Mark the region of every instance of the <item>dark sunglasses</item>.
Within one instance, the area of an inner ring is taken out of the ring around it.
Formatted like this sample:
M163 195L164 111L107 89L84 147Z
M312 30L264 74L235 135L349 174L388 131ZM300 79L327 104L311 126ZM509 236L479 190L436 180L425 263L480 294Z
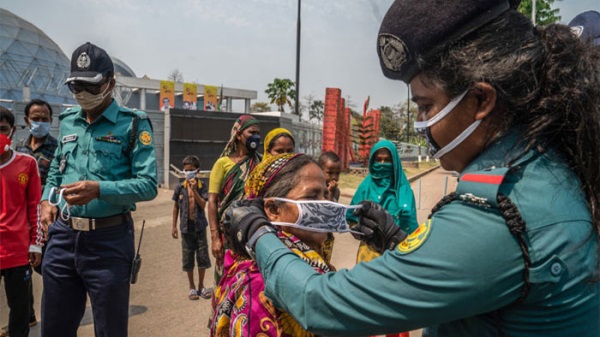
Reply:
M105 81L95 84L88 83L86 82L73 81L68 83L67 84L67 85L69 89L72 93L77 94L83 91L85 91L91 94L96 95L100 93L102 86L108 82L109 81Z

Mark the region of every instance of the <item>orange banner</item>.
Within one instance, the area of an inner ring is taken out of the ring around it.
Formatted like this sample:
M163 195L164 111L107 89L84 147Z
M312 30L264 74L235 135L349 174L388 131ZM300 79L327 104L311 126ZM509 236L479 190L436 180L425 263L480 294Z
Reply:
M175 83L172 81L160 81L160 100L159 104L161 112L166 110L174 107L175 95Z
M192 83L184 83L183 86L183 109L190 110L196 110L197 108L197 85Z
M209 111L215 111L217 106L217 93L218 87L216 86L211 86L205 85L204 88L204 110Z

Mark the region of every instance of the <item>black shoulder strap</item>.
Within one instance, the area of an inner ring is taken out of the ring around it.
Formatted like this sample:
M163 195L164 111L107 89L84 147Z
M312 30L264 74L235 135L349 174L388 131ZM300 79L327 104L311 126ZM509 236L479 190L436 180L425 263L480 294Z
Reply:
M139 117L135 114L132 120L131 132L128 146L126 150L126 154L129 156L135 146L138 130L139 121Z

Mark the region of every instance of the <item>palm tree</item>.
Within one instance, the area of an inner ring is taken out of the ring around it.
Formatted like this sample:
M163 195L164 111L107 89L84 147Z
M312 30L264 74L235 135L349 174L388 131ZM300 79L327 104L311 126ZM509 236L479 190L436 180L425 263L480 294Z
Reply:
M273 82L268 84L268 87L265 91L271 101L269 102L272 104L276 104L279 111L284 112L284 107L287 103L291 110L295 110L293 108L292 100L295 100L296 95L295 84L289 79L283 79L275 78Z

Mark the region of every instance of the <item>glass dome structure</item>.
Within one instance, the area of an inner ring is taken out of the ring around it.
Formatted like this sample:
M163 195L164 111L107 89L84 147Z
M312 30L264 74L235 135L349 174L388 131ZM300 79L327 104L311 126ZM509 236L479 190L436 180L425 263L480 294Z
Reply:
M0 98L15 101L22 101L24 88L28 88L31 97L43 99L51 103L64 104L71 104L75 103L64 82L69 73L70 63L68 58L56 43L37 27L8 11L0 8Z

